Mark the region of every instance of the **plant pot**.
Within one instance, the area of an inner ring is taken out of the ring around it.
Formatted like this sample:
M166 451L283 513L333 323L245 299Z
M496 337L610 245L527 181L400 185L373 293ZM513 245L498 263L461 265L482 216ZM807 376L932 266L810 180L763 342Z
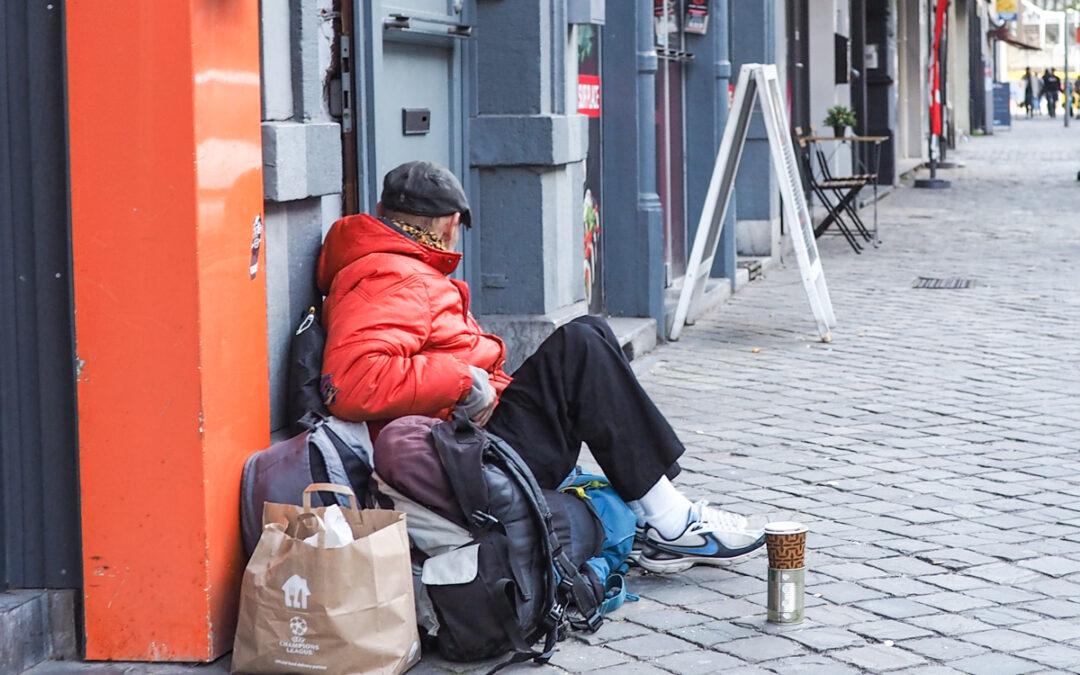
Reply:
M845 125L834 125L833 127L834 135L837 137L842 137L845 135L846 127Z

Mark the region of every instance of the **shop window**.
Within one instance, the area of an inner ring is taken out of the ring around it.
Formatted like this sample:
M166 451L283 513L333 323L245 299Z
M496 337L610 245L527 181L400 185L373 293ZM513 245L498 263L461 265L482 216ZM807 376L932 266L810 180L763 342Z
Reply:
M840 34L834 34L834 44L835 84L848 84L850 80L849 48L849 38Z

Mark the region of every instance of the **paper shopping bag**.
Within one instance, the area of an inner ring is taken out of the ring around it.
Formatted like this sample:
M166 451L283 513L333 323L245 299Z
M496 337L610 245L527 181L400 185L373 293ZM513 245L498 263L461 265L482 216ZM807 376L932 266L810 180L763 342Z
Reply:
M404 513L385 510L358 510L352 492L343 486L314 483L303 492L303 506L266 503L264 510L264 529L244 573L232 664L234 673L323 673L329 675L364 673L396 674L406 671L420 659L420 644L416 625L411 567ZM325 548L324 534L319 532L325 508L311 508L311 492L330 491L351 495L351 507L343 511L356 539L336 548ZM314 544L303 541L314 535Z

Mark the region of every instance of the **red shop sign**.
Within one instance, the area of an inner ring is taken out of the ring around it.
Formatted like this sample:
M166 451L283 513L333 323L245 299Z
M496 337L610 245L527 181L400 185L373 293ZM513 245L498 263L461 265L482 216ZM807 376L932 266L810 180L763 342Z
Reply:
M591 117L601 117L600 91L601 85L600 77L596 75L579 74L577 90L578 104L577 109L579 113Z

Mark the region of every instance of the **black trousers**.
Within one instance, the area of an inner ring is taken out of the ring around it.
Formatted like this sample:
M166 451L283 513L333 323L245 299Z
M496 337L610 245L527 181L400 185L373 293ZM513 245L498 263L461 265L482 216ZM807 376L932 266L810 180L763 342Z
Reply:
M641 498L664 474L673 479L679 470L676 462L685 449L672 428L638 382L611 329L603 319L585 315L557 329L514 374L514 379L504 392L487 428L510 443L529 465L541 487L555 489L576 465L582 442L586 443L617 492L627 501Z

